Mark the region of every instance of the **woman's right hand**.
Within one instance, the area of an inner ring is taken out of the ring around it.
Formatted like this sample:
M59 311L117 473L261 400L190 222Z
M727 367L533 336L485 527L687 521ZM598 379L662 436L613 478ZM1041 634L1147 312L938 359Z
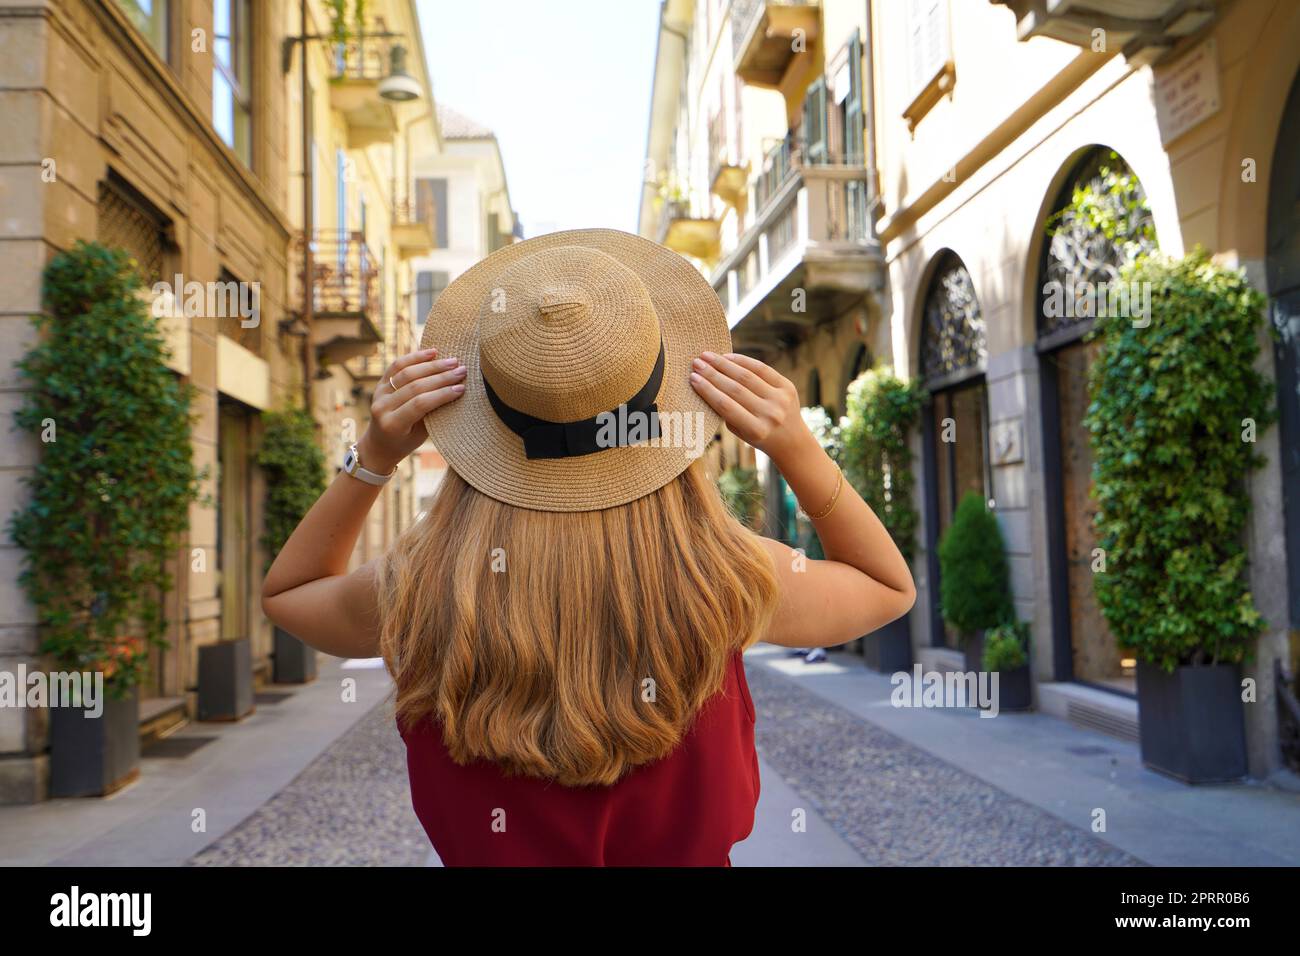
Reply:
M802 416L796 386L777 371L757 359L736 353L722 355L706 352L694 361L690 381L695 390L723 419L731 432L779 463L790 455L806 449L809 441L817 445Z
M389 473L428 438L423 419L429 412L458 398L463 394L466 369L457 358L439 359L435 348L400 356L388 369L376 389L372 403L370 422L358 445L361 460L368 470Z

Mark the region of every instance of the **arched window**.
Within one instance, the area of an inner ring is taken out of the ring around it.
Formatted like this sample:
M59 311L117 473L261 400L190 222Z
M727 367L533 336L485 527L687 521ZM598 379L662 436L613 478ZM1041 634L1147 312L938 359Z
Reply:
M1134 257L1155 248L1154 226L1142 185L1123 158L1110 149L1098 146L1087 151L1077 162L1054 199L1047 222L1048 238L1044 243L1039 268L1037 335L1051 347L1084 335L1100 311L1121 305L1132 307L1119 280L1122 267ZM1094 217L1099 214L1113 222L1113 228L1098 229ZM1083 195L1092 213L1075 208L1074 197Z
M958 636L945 628L938 607L938 543L950 524L960 498L972 489L988 500L992 493L988 448L988 406L984 377L987 355L984 321L971 276L957 254L945 250L935 263L925 293L921 314L920 359L921 376L931 398L924 420L926 534L931 595L932 634L935 645L959 646Z
M923 379L930 388L937 387L983 372L987 357L984 322L971 276L959 257L951 251L944 251L933 270L924 301L921 335L921 370Z

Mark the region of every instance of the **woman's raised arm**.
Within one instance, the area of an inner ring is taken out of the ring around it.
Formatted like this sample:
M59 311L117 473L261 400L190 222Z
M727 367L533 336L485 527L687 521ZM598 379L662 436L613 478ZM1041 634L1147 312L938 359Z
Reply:
M293 532L272 565L263 584L262 609L269 619L316 649L338 657L371 657L379 655L379 621L372 564L347 572L349 560L367 514L382 489L341 471ZM456 399L463 393L464 366L455 358L437 359L435 349L403 355L387 371L373 398L370 423L357 445L361 466L372 473L389 474L424 441L426 434L423 418L431 410Z
M694 362L691 381L698 393L721 415L732 432L769 456L786 480L818 533L827 560L808 559L778 541L763 539L774 558L783 595L766 640L789 647L826 647L841 644L866 634L908 613L915 600L915 586L907 563L878 517L843 477L802 420L796 387L768 365L744 355L706 353Z

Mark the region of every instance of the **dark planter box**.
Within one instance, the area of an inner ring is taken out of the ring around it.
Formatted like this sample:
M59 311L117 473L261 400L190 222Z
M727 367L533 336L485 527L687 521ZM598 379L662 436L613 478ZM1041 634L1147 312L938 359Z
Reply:
M1140 745L1144 765L1188 783L1213 783L1240 779L1248 773L1239 667L1233 664L1201 667L1180 666L1171 674L1140 660L1137 667Z
M911 669L913 662L909 618L905 616L861 638L864 661L867 666L876 671L890 674Z
M980 630L965 636L962 645L966 671L978 673L983 669L982 665L985 631Z
M49 708L50 762L50 796L58 797L104 796L119 789L138 777L140 756L138 689L132 689L128 697L117 699L105 692L102 713L97 717L86 717L84 709L60 706Z
M999 672L998 683L998 711L1022 711L1032 709L1032 700L1030 668L1027 664L1012 670Z
M317 678L317 662L316 651L289 633L277 627L274 631L273 682L286 684L311 682Z
M254 710L251 641L247 638L219 642L199 648L199 669L197 715L200 721L236 721L246 716Z

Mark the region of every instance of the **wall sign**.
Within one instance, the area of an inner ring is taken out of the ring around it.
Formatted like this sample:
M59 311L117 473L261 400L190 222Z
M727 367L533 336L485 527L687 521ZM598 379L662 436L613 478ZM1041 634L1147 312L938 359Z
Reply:
M1219 78L1215 38L1209 38L1169 67L1160 69L1155 75L1153 90L1162 145L1166 146L1172 141L1217 113L1220 107Z

